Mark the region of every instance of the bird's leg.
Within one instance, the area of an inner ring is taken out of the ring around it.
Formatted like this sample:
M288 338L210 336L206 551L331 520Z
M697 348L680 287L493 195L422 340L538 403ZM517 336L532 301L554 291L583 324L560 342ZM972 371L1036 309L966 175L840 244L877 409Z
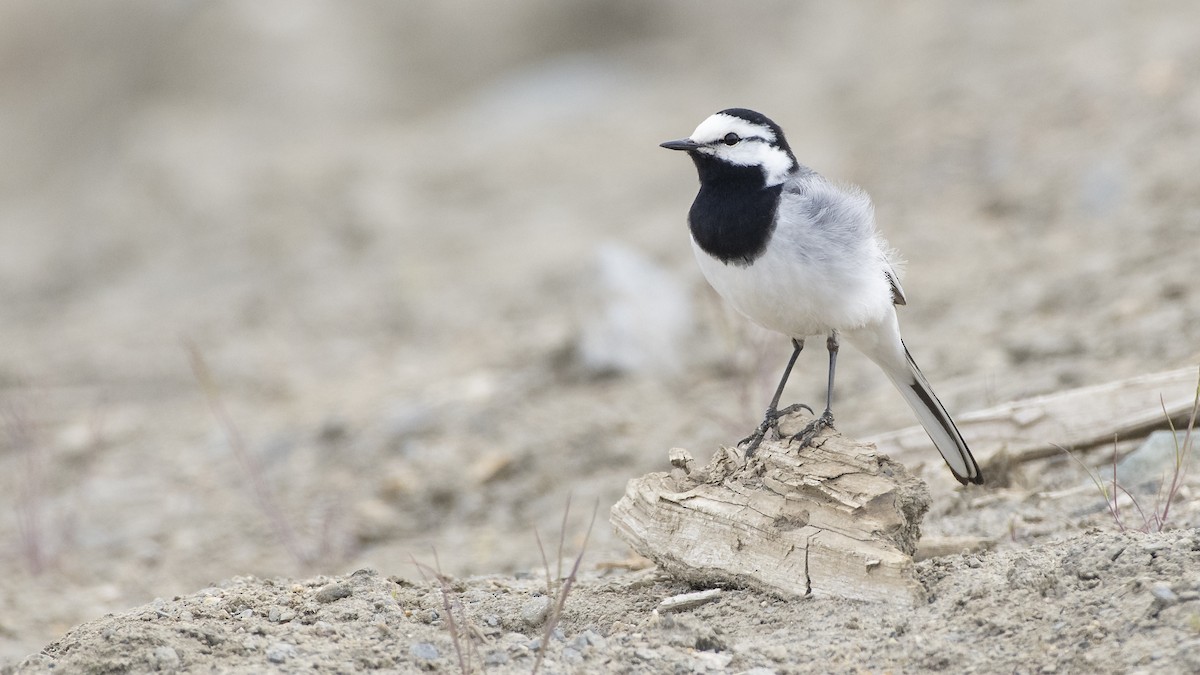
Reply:
M800 441L802 447L807 446L825 429L833 426L833 415L831 409L837 356L839 345L837 331L833 329L827 339L827 347L829 354L829 364L827 388L826 407L822 415L811 422L800 432L791 438Z
M827 424L831 425L833 420L832 410L831 410L834 387L836 363L839 347L838 334L836 330L831 330L827 340L827 348L829 355L829 363L827 387L826 408L820 419L827 419Z
M782 415L805 407L811 414L812 410L808 405L798 404L789 407L780 412L777 407L793 367L804 346L804 339L792 339L794 350L789 360L766 413L763 421L754 433L738 442L738 446L750 442L744 454L748 458L752 456L768 432L773 430L778 432L778 421Z

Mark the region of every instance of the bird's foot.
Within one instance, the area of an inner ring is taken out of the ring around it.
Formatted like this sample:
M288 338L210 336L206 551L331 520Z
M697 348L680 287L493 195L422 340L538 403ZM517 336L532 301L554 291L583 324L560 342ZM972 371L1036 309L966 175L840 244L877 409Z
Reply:
M738 442L738 447L748 443L745 452L745 458L751 458L768 433L774 431L778 438L778 427L780 418L804 408L813 414L812 408L805 404L794 404L781 410L772 408L767 410L763 421L752 434ZM830 415L830 423L833 417Z
M824 430L828 428L832 428L834 420L831 410L827 408L820 417L815 418L798 433L792 436L791 440L800 442L800 447L808 447L816 437Z

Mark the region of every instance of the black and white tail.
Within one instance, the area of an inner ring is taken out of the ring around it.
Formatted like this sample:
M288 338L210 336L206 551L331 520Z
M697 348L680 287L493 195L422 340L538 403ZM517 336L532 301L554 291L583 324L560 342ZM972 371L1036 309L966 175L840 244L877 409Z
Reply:
M957 480L963 484L971 483L980 484L984 480L977 463L953 421L919 369L905 346L904 355L907 361L908 373L900 372L896 369L884 369L913 411L943 457Z
M912 358L900 335L898 323L893 313L890 319L865 328L845 332L846 337L884 371L913 411L956 478L961 483L982 483L983 479L977 463L954 423Z

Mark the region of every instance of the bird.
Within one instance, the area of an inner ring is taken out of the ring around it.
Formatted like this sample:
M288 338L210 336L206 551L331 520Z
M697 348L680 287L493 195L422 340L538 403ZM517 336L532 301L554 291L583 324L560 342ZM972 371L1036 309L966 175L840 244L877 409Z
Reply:
M834 423L832 404L836 363L841 338L849 341L883 370L918 418L955 477L962 484L983 482L980 468L948 412L932 390L901 337L896 307L908 303L897 272L898 258L876 229L873 202L862 188L834 183L798 161L778 124L757 111L731 107L707 117L688 137L661 143L661 147L689 154L699 176L699 189L687 215L693 251L704 278L723 299L753 323L790 338L793 350L761 424L740 443L748 459L771 432L778 436L779 418L803 408L813 413L811 406L798 404L779 410L779 401L807 337L825 336L829 359L825 410L792 438L806 446Z

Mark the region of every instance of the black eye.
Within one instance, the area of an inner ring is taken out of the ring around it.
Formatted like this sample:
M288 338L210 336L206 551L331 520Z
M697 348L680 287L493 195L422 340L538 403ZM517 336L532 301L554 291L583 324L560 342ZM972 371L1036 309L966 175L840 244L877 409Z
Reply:
M730 132L724 136L723 141L726 145L730 145L731 146L737 144L741 139L736 133Z

